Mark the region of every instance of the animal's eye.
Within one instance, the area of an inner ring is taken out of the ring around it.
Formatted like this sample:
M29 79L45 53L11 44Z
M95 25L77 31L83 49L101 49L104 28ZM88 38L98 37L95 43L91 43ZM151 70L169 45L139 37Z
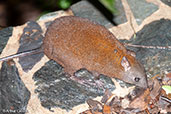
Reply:
M135 82L139 82L140 80L141 79L137 77L133 80L135 80Z
M114 53L117 53L117 49L114 49Z

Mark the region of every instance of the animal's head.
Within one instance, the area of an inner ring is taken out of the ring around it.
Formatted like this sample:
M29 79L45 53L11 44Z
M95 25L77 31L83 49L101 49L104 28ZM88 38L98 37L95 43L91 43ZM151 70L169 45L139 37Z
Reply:
M135 58L136 57L131 56L130 57L126 58L128 57L123 57L121 61L121 65L123 68L124 72L122 72L123 79L124 81L129 83L134 84L140 87L147 88L147 79L144 68Z

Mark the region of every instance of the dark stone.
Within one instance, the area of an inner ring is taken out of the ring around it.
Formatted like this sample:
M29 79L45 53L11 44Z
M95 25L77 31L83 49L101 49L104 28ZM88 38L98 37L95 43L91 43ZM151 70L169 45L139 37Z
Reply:
M19 39L20 46L18 50L18 53L23 52L30 50L37 49L35 48L40 48L43 42L44 41L42 41L44 37L42 35L42 31L40 25L35 22L31 21L32 22L28 22L27 26L23 29L23 34L21 36L20 41ZM39 53L37 54L21 57L19 58L19 62L21 65L23 70L26 72L31 69L32 69L33 66L42 58L44 54L43 53Z
M137 44L139 45L152 46L171 46L171 26L171 21L166 19L162 19L158 21L155 21L147 25L141 30L136 34L136 38L131 37L133 38L127 43ZM127 47L131 50L135 50L134 51L136 54L137 59L139 59L143 65L144 65L148 75L151 76L157 75L158 74L162 75L163 72L168 71L166 72L171 72L171 49L167 49L163 50L159 49L153 49L139 48Z
M90 19L91 20L97 22L97 23L102 25L108 28L109 27L113 26L112 25L105 17L97 8L87 1L81 1L71 6L71 10L72 10L75 16L77 16Z
M120 1L122 0L115 0L115 7L117 10L116 14L115 12L114 15L114 20L113 18L114 21L117 25L127 22L127 20L123 6L122 2Z
M130 7L136 20L139 25L143 22L142 21L153 13L158 10L158 6L156 6L156 5L152 3L146 2L146 0L127 0Z
M18 75L18 70L15 65L10 65L6 62L3 62L2 67L0 71L0 88L1 92L0 97L0 110L1 114L20 114L25 114L26 110L27 112L27 107L28 101L30 97L30 93L20 78L19 73Z
M80 104L85 102L88 98L94 98L96 97L104 94L104 90L100 87L94 86L88 86L82 85L72 80L68 77L66 73L63 72L63 70L62 66L56 63L56 62L52 60L48 62L43 66L43 67L34 74L33 78L36 82L37 87L35 91L38 95L42 105L43 106L49 109L53 108L54 107L59 107L63 109L69 110L73 107ZM110 78L106 77L101 75L100 78L101 81L104 81L104 89L107 89L112 90L115 88ZM95 81L91 78L93 77L91 73L83 69L84 70L80 70L75 74L79 77L84 77L84 79L87 79L92 82Z
M162 2L171 7L171 0L161 0Z
M11 27L7 27L9 28L5 28L1 30L0 31L0 55L2 51L6 45L8 41L9 37L13 36L12 35L13 28Z

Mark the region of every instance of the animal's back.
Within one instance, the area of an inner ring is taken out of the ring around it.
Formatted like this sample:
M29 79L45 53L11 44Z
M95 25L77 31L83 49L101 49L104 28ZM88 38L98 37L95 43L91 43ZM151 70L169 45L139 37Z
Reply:
M44 52L49 58L54 60L62 64L67 72L72 73L81 68L85 68L88 70L92 71L96 71L103 74L110 75L116 74L121 71L120 60L121 62L122 57L126 51L125 47L104 27L88 20L88 19L79 18L79 17L70 16L68 17L63 17L55 20L49 27L46 34L44 41Z

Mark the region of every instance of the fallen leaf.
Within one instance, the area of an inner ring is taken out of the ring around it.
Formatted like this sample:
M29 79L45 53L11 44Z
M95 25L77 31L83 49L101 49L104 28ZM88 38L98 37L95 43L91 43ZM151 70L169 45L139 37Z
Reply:
M102 98L101 102L104 103L106 103L112 95L111 90L110 92L107 88L105 91L105 93Z
M90 99L89 100L88 98L87 103L89 106L90 111L94 114L95 113L99 112L100 114L102 112L103 108L102 104L98 101Z
M87 110L78 114L103 114L102 112L94 112L92 113L91 110Z
M135 87L136 86L128 87L130 88L122 87L120 86L119 82L117 82L113 77L112 80L114 83L116 87L116 89L111 93L119 97L124 97L130 93Z
M150 97L150 92L148 88L144 91L144 93L140 95L140 96L135 98L130 104L129 106L130 108L134 108L137 109L135 108L142 110L146 110L144 109L148 108L148 105L151 98Z
M152 92L151 90L150 95L152 99L156 99L156 96L158 96L160 92L161 88L161 86L158 80L156 79L154 79L154 82Z
M104 105L103 109L103 113L106 114L110 114L111 112L111 107L107 105Z

